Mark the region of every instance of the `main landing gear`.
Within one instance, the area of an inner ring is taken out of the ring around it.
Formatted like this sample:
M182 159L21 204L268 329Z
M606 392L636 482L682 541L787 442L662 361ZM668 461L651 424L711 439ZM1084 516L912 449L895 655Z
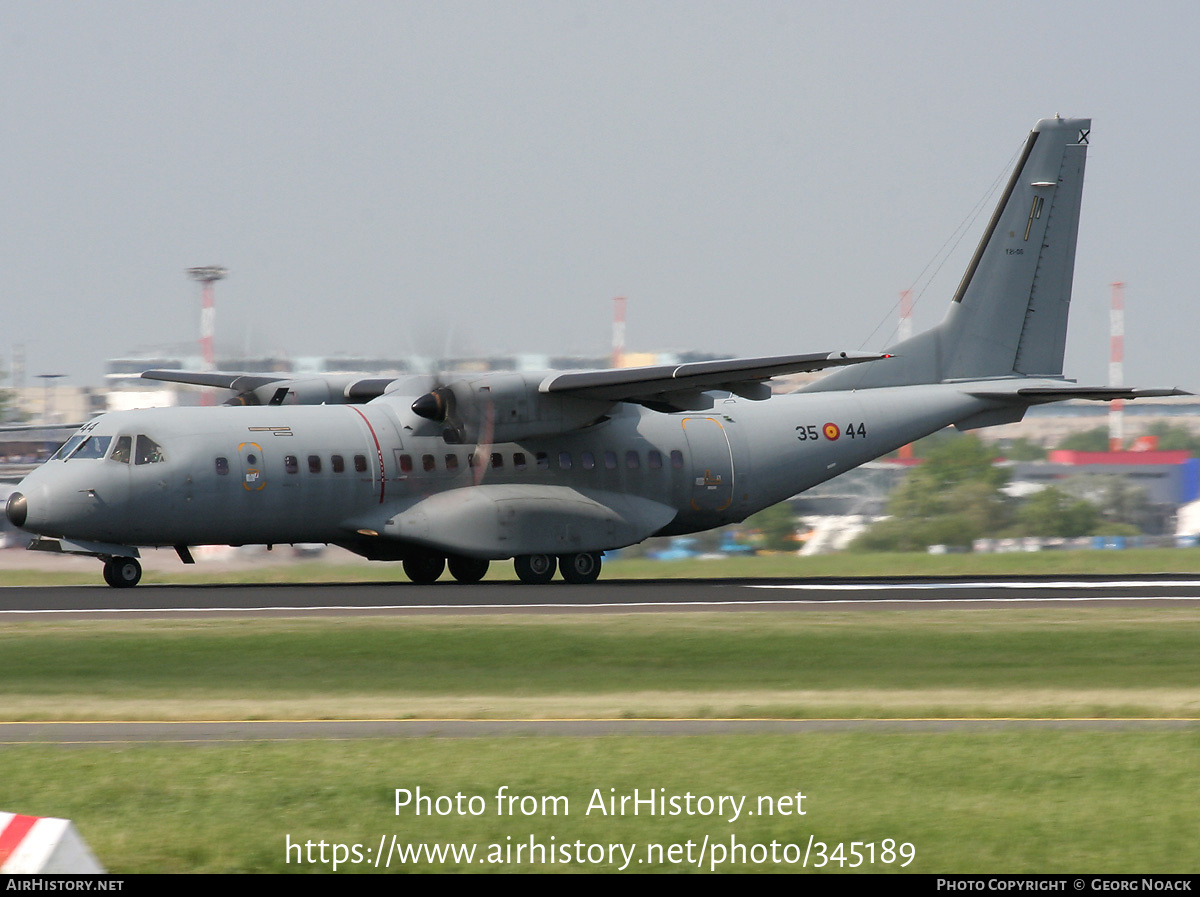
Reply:
M514 558L514 565L518 578L526 584L545 584L552 580L556 571L560 571L564 581L573 584L593 583L601 573L601 552L582 552L558 556L543 554L521 555ZM463 583L477 583L484 577L489 568L489 561L459 556L446 556L430 551L422 551L411 554L402 561L404 571L413 583L424 585L435 583L447 568L456 581Z
M514 560L514 566L519 579L526 584L542 584L550 582L554 575L556 567L560 570L564 581L573 584L584 584L593 582L598 578L601 568L601 552L583 552L564 555L556 558L552 555L541 554L517 556Z
M405 573L413 583L424 585L431 584L437 581L447 567L456 581L469 584L479 582L489 570L490 561L458 556L447 556L427 551L412 553L401 562Z
M131 588L138 584L142 575L142 567L137 559L130 557L108 557L103 564L103 576L108 585L115 588Z

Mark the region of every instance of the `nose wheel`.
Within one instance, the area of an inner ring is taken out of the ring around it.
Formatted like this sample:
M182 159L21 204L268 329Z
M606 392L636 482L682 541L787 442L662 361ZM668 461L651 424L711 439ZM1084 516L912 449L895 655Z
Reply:
M142 574L142 567L137 559L129 557L110 557L103 563L103 576L108 585L115 588L130 588L136 586L140 581Z

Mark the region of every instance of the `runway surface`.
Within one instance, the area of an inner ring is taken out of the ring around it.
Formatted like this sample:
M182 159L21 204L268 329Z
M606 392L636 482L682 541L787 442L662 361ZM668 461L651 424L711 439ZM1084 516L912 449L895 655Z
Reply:
M145 585L125 590L96 586L0 588L0 622L32 617L95 618L110 616L173 617L184 615L206 616L406 614L603 613L715 611L764 611L922 609L955 606L1079 605L1200 606L1200 577L1190 573L1112 578L1096 576L786 579L609 580L578 587L559 582L538 586L504 582L469 585L447 582L426 586L390 582L378 583L255 585Z

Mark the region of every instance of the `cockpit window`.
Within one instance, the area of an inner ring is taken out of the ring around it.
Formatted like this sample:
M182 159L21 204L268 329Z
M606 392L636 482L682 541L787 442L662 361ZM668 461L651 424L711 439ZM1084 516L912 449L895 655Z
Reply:
M83 435L77 434L68 439L51 458L50 460L65 460L87 437Z
M110 460L126 464L130 462L132 440L130 436L126 435L117 438L116 445L113 450Z
M139 434L136 439L135 464L139 465L162 462L166 460L160 445L145 435Z
M101 459L105 456L112 441L112 436L88 436L69 457L69 460L84 459Z

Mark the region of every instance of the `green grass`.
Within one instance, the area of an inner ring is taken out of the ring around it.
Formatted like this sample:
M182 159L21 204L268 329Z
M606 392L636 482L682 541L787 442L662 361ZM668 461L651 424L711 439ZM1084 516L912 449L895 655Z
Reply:
M72 818L110 872L331 871L332 843L378 849L379 841L473 844L482 855L520 843L621 844L635 848L636 871L697 870L685 861L644 863L647 845L727 844L795 844L893 841L915 845L914 872L1193 872L1200 817L1195 791L1200 730L1036 730L1017 727L984 731L821 732L799 735L426 738L205 745L0 745L0 809ZM0 719L163 719L627 716L924 717L1200 717L1200 611L1087 606L955 611L850 611L538 616L19 622L0 625ZM595 790L683 795L807 796L803 817L602 816L583 812ZM419 787L425 794L484 796L482 816L421 816L395 812L394 789ZM517 795L567 796L569 816L498 817L493 798L502 785ZM423 863L416 869L610 871L615 865L543 865L525 862ZM325 863L287 863L286 838L327 843ZM766 862L720 866L735 871L792 871L796 866ZM369 871L366 865L343 864L338 871Z
M108 869L116 873L161 872L331 871L332 846L323 863L286 862L285 839L378 847L382 835L403 842L463 842L486 856L491 845L527 844L531 834L542 843L622 844L637 847L632 871L696 870L695 863L644 863L646 844L691 844L694 858L706 836L718 844L806 844L810 835L826 843L893 840L915 846L915 859L905 871L924 873L1117 872L1193 873L1200 814L1194 797L1199 732L1124 733L1007 731L994 733L890 734L821 733L799 736L421 739L223 746L1 747L0 807L71 817ZM631 794L634 788L669 795L745 795L745 810L757 808L758 797L803 794L805 815L721 817L586 814L592 795ZM420 787L424 795L480 795L486 809L480 816L396 814L394 789ZM502 785L515 795L566 796L568 815L499 816L493 797ZM424 863L416 869L490 871L613 871L617 866L525 863ZM732 871L791 871L797 866L766 862L719 866ZM370 866L346 864L338 871L369 871ZM860 871L897 870L878 863Z
M1094 608L1065 609L704 614L537 617L409 618L15 623L0 626L0 718L428 717L861 716L1200 716L1200 613L1189 609L1138 610Z

